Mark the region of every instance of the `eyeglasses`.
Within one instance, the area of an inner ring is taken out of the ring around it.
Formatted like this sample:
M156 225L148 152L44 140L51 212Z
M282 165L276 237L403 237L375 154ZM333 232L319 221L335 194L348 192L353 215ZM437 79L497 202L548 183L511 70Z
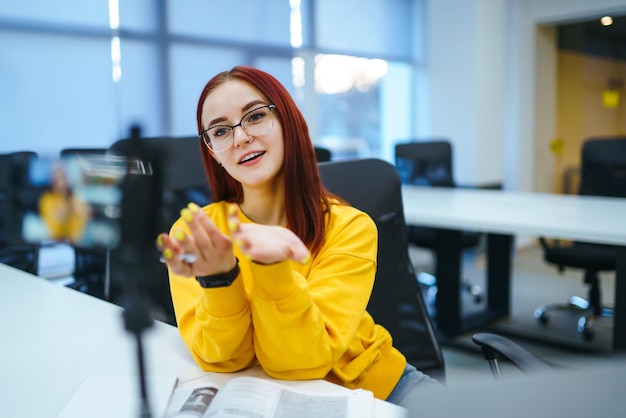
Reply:
M254 109L244 115L238 124L234 125L218 125L212 126L202 132L199 136L208 148L215 152L219 152L224 151L232 146L234 141L234 129L239 126L243 129L245 133L251 137L260 136L268 133L274 128L274 118L272 110L277 108L272 104L268 104Z

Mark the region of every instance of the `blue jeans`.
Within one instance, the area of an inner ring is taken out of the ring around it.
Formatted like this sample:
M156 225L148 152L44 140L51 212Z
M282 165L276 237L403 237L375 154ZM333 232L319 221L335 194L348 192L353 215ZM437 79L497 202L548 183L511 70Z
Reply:
M411 391L419 386L419 388L429 388L438 386L442 386L440 382L433 378L419 371L411 364L407 363L404 371L400 379L385 401L399 405L407 395Z

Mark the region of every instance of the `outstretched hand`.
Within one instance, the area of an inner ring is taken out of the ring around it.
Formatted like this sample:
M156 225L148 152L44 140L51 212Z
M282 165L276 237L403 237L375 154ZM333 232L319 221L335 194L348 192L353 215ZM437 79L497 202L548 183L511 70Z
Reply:
M230 205L228 215L228 223L233 241L241 250L244 255L251 260L257 263L264 264L272 264L289 259L301 264L305 264L309 262L311 257L308 249L298 236L286 227L248 223L240 223L238 216L238 207L235 205Z
M236 262L233 250L233 243L238 246L245 257L259 264L272 264L289 259L302 264L308 263L311 257L308 249L298 236L288 229L280 226L241 223L238 218L238 207L233 204L228 207L228 224L231 235L230 237L221 232L206 213L196 203L190 203L180 214L189 227L189 232L182 229L173 229L170 234L162 233L157 238L157 247L163 254L162 259L175 274L188 277L213 275L228 272L234 267Z
M183 219L189 227L189 233L182 229L173 229L170 234L162 233L157 238L157 247L163 254L162 258L173 272L179 275L190 277L214 275L228 272L234 267L236 262L233 251L231 238L220 231L209 217L193 202L180 212Z

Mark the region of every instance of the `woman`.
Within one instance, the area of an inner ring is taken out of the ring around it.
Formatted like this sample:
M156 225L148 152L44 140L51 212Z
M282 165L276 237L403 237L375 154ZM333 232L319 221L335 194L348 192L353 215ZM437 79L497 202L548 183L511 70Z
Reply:
M55 165L52 170L50 186L39 198L38 207L39 213L47 228L48 234L47 238L57 241L69 240L74 243L79 243L83 237L89 216L89 208L85 203L76 198L73 194L67 179L64 167L60 165Z
M161 234L156 241L169 268L171 290L178 326L184 340L198 364L207 371L233 372L259 363L270 377L292 380L321 378L347 387L369 389L378 398L398 403L407 391L421 381L434 381L407 364L404 356L392 346L392 338L386 329L376 324L366 310L376 271L377 228L368 215L346 204L325 190L321 182L306 122L287 91L274 77L257 69L241 66L217 75L205 86L198 103L197 120L202 146L202 156L214 196L214 203L202 208L190 202L168 234Z

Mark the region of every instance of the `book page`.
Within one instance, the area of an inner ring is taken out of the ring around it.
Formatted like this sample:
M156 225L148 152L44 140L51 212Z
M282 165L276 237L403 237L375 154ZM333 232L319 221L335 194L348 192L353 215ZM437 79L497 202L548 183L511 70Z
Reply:
M268 380L250 377L241 377L229 381L213 400L205 417L210 418L229 417L262 418L362 418L371 417L373 406L373 394L368 391L358 390L335 393L316 393L303 391Z
M272 417L277 418L364 418L371 417L373 406L373 396L370 392L358 390L341 394L304 394L290 389L282 391L275 413Z
M273 382L261 379L245 377L230 380L219 393L210 407L208 412L205 418L232 417L259 418L272 418L281 392L281 387Z

